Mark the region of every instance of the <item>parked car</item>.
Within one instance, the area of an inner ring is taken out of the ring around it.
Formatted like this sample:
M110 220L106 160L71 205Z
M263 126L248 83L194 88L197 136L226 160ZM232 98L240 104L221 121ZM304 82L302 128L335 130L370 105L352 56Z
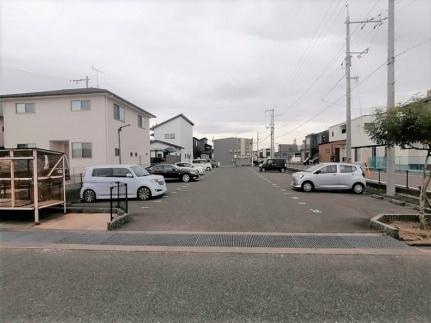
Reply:
M319 162L319 157L317 156L309 160L309 164L312 165L318 164Z
M212 168L218 168L219 166L219 162L214 161L210 161L211 163Z
M180 168L172 164L159 164L146 168L152 174L162 175L166 179L175 179L179 180L183 182L188 182L199 178L199 173L197 169L192 169Z
M287 168L286 161L287 160L283 159L267 158L263 163L259 165L259 170L260 172L271 171L276 170L282 172L286 171Z
M365 175L360 166L354 164L342 163L322 163L311 167L304 171L297 172L292 175L293 179L291 186L296 189L301 189L306 192L309 192L316 189L328 190L351 190L357 194L362 194L366 186L366 182Z
M204 167L191 164L192 163L182 162L177 162L179 163L175 163L174 165L180 168L193 169L198 170L200 176L205 174L205 170Z
M212 164L205 159L193 159L192 162L192 164L196 166L200 166L204 167L205 170L208 171L212 169Z
M301 157L299 156L292 156L292 158L288 161L291 163L301 163Z
M165 180L162 176L155 175L151 175L142 167L138 165L122 165L104 165L88 167L85 169L82 187L80 191L80 198L87 202L93 202L97 199L106 199L110 198L110 187L115 185L116 182L127 183L128 198L137 198L141 200L146 200L152 197L161 195L167 192Z

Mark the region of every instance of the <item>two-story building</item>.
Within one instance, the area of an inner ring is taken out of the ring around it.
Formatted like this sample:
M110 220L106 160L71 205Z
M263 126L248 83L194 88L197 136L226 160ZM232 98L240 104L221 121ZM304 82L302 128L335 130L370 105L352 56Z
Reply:
M195 137L193 137L193 157L196 159L200 158L205 159L212 159L213 151L212 145L208 144L208 140L206 137L199 139Z
M106 89L92 88L81 88L39 92L1 95L0 100L3 104L4 128L4 147L9 148L16 148L35 147L60 151L66 154L71 174L77 174L82 172L86 166L98 164L109 164L118 163L121 155L121 163L134 163L146 166L150 164L150 142L149 119L156 116ZM119 147L119 136L121 136L121 144Z
M184 162L190 162L193 158L193 129L194 123L188 119L185 115L181 114L173 117L152 127L154 139L151 143L151 153L154 154L154 152L160 148L160 142L162 142L169 148L176 149L175 154L178 155L179 159ZM170 153L167 149L163 152L165 156Z
M331 126L328 131L329 138L329 142L323 143L319 145L319 162L337 162L346 161L347 152L346 151L346 121L338 124Z
M251 163L253 144L253 139L232 137L217 139L213 140L214 150L214 159L219 162L223 165L232 165L242 160L249 160Z

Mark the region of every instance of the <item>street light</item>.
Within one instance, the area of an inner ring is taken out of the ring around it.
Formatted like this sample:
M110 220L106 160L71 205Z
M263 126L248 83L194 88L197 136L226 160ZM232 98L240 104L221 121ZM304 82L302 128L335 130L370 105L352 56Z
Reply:
M121 164L121 148L120 133L122 129L122 128L130 126L130 124L125 124L127 125L120 126L118 129L118 152L119 160L119 164Z

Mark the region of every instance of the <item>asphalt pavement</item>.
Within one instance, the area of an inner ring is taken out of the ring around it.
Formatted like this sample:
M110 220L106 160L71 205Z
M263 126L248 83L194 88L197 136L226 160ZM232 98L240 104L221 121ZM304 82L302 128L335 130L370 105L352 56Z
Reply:
M411 209L392 204L387 201L376 200L365 194L360 196L347 192L318 192L306 193L290 189L291 175L288 173L259 173L256 168L246 167L226 167L213 170L199 181L188 183L168 182L168 192L166 196L146 201L130 201L129 206L131 221L120 230L141 231L192 231L215 232L307 232L311 233L322 232L372 232L369 226L369 219L379 213L412 213Z
M430 255L416 256L286 255L158 253L125 252L35 250L0 250L1 265L0 270L0 317L3 322L170 322L277 322L284 321L307 322L429 322L431 318L431 261Z

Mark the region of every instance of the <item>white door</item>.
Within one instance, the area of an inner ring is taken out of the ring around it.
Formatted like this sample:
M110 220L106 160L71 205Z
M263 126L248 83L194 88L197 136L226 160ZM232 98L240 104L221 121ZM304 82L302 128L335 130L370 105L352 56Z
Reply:
M323 167L314 173L314 183L316 188L321 188L325 189L338 188L339 186L338 180L337 165L328 165Z

